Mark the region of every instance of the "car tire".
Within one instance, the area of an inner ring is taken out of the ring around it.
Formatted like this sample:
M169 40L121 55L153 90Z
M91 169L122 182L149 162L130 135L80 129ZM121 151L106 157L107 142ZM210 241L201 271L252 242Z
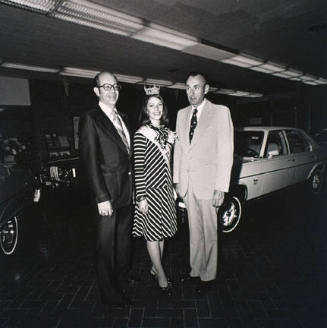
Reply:
M5 255L9 255L13 254L16 248L18 241L19 229L19 225L18 223L19 221L17 216L14 216L14 217L8 220L1 226L0 233L0 244L2 251Z
M221 228L223 233L229 233L233 231L239 224L241 218L242 210L242 206L240 200L235 196L231 196L227 194L226 193L225 198L223 205L220 208L218 212L218 217L220 222Z
M308 183L309 191L314 195L319 195L322 193L324 182L324 176L323 171L319 169L315 169L311 175L308 181Z

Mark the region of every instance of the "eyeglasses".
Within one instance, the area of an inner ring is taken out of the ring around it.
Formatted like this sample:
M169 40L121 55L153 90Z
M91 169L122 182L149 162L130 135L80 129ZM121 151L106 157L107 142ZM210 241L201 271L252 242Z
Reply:
M203 89L205 85L196 85L193 87L187 86L186 89L187 93L188 92L191 90L193 90L197 92Z
M119 84L110 84L106 83L102 85L98 85L97 87L99 88L103 88L106 91L110 91L115 90L113 91L118 91L120 90L122 86Z

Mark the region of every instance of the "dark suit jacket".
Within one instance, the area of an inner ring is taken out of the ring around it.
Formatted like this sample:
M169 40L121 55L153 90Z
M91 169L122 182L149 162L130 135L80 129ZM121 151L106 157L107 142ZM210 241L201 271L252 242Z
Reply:
M99 107L95 109L87 112L81 118L79 127L80 151L82 163L86 171L90 186L95 198L96 204L110 199L113 208L123 207L130 204L132 197L132 167L131 158L125 146L116 129L110 120ZM124 121L125 125L128 126L122 114L120 114Z

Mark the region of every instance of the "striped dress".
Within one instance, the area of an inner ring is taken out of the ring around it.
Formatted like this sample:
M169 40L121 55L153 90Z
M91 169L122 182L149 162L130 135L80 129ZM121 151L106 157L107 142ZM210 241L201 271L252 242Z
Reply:
M145 217L141 212L136 205L135 212L132 235L135 236L143 236L148 241L157 241L174 235L177 229L175 202L174 199L172 179L169 160L172 146L166 142L164 150L167 152L167 159L164 155L159 143L151 140L141 133L142 128L135 133L134 140L134 159L136 198L143 197L147 199L149 211ZM147 129L153 129L152 133L158 137L163 137L163 129L167 135L168 128L157 129L146 126Z

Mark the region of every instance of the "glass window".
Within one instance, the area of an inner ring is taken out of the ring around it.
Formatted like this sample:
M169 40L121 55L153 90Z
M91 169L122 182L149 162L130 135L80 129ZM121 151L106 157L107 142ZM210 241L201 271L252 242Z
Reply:
M284 137L282 131L270 131L268 135L267 142L265 150L264 157L269 158L276 156L283 155L287 154L287 149Z
M293 130L286 130L286 133L290 149L291 153L298 153L311 151L311 148L309 143L305 138L299 131Z
M236 131L235 134L235 153L240 156L245 157L259 157L263 139L264 134L263 131Z

